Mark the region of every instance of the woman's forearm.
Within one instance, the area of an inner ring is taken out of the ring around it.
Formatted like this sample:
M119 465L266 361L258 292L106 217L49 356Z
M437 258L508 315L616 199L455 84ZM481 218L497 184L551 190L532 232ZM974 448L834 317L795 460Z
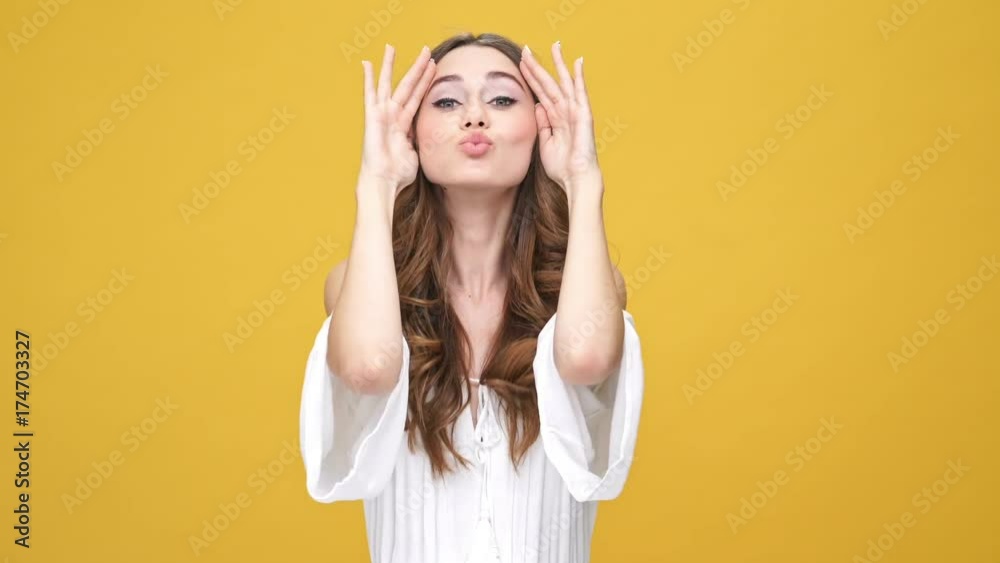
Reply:
M603 179L599 176L585 178L569 191L569 232L567 252L561 285L554 336L554 355L556 366L564 380L577 384L594 385L607 378L621 360L624 325L613 269L609 256L602 212Z
M347 266L337 305L332 314L328 345L328 361L333 371L355 390L364 393L386 393L396 384L402 361L402 335L398 289L392 249L392 227L393 199L385 195L392 191L381 185L381 180L361 174L357 188L357 214Z

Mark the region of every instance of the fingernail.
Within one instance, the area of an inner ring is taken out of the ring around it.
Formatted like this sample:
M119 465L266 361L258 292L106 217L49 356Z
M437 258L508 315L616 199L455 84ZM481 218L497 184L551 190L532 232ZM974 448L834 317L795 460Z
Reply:
M524 52L528 53L530 54L531 52L530 47L526 44L524 47Z
M561 43L558 39L555 43L556 47L560 49L561 49Z

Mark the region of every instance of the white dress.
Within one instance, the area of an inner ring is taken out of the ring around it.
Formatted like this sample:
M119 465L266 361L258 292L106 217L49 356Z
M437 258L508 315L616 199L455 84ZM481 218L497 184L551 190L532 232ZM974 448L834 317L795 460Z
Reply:
M428 458L418 446L416 454L408 450L404 425L407 409L410 351L404 336L401 372L396 386L386 395L364 395L353 392L330 371L326 359L330 316L320 328L307 361L300 413L300 442L309 496L321 503L363 499L369 549L372 563L587 563L590 559L590 547L598 501L616 498L622 490L632 462L643 395L644 373L639 340L631 314L623 310L625 327L623 356L618 370L599 386L572 385L562 381L553 361L554 314L539 333L533 365L541 431L516 473L509 457L506 435L494 393L483 385L473 386L479 393L478 423L474 425L469 407L464 410L455 427L456 449L475 464L434 481Z

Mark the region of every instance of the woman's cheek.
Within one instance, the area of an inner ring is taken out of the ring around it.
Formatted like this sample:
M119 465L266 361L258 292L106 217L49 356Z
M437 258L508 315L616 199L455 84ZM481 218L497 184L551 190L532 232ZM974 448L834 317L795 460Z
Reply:
M524 114L521 118L517 120L514 130L514 135L519 142L527 144L530 148L533 144L537 135L537 123L535 120L533 111Z
M511 142L519 156L523 157L522 159L525 163L529 161L531 153L537 134L536 124L533 120L520 120L516 127L512 130L510 136Z
M417 141L417 150L421 165L425 172L430 176L436 174L437 164L441 157L441 145L444 140L442 135L444 124L441 120L437 120L430 118L426 118L418 121L416 129Z

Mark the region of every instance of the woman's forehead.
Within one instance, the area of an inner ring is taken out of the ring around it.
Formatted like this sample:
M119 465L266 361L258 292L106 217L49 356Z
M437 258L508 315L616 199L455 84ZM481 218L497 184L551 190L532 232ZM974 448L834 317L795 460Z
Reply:
M506 55L491 47L469 45L461 47L449 52L437 62L435 75L432 83L447 82L460 84L470 82L478 83L514 81L524 89L528 88L519 69Z
M520 77L520 72L516 64L505 55L494 48L474 45L468 45L453 50L444 55L440 60L436 62L437 75L457 74L467 80L472 79L484 79L489 71L500 70L513 74Z

